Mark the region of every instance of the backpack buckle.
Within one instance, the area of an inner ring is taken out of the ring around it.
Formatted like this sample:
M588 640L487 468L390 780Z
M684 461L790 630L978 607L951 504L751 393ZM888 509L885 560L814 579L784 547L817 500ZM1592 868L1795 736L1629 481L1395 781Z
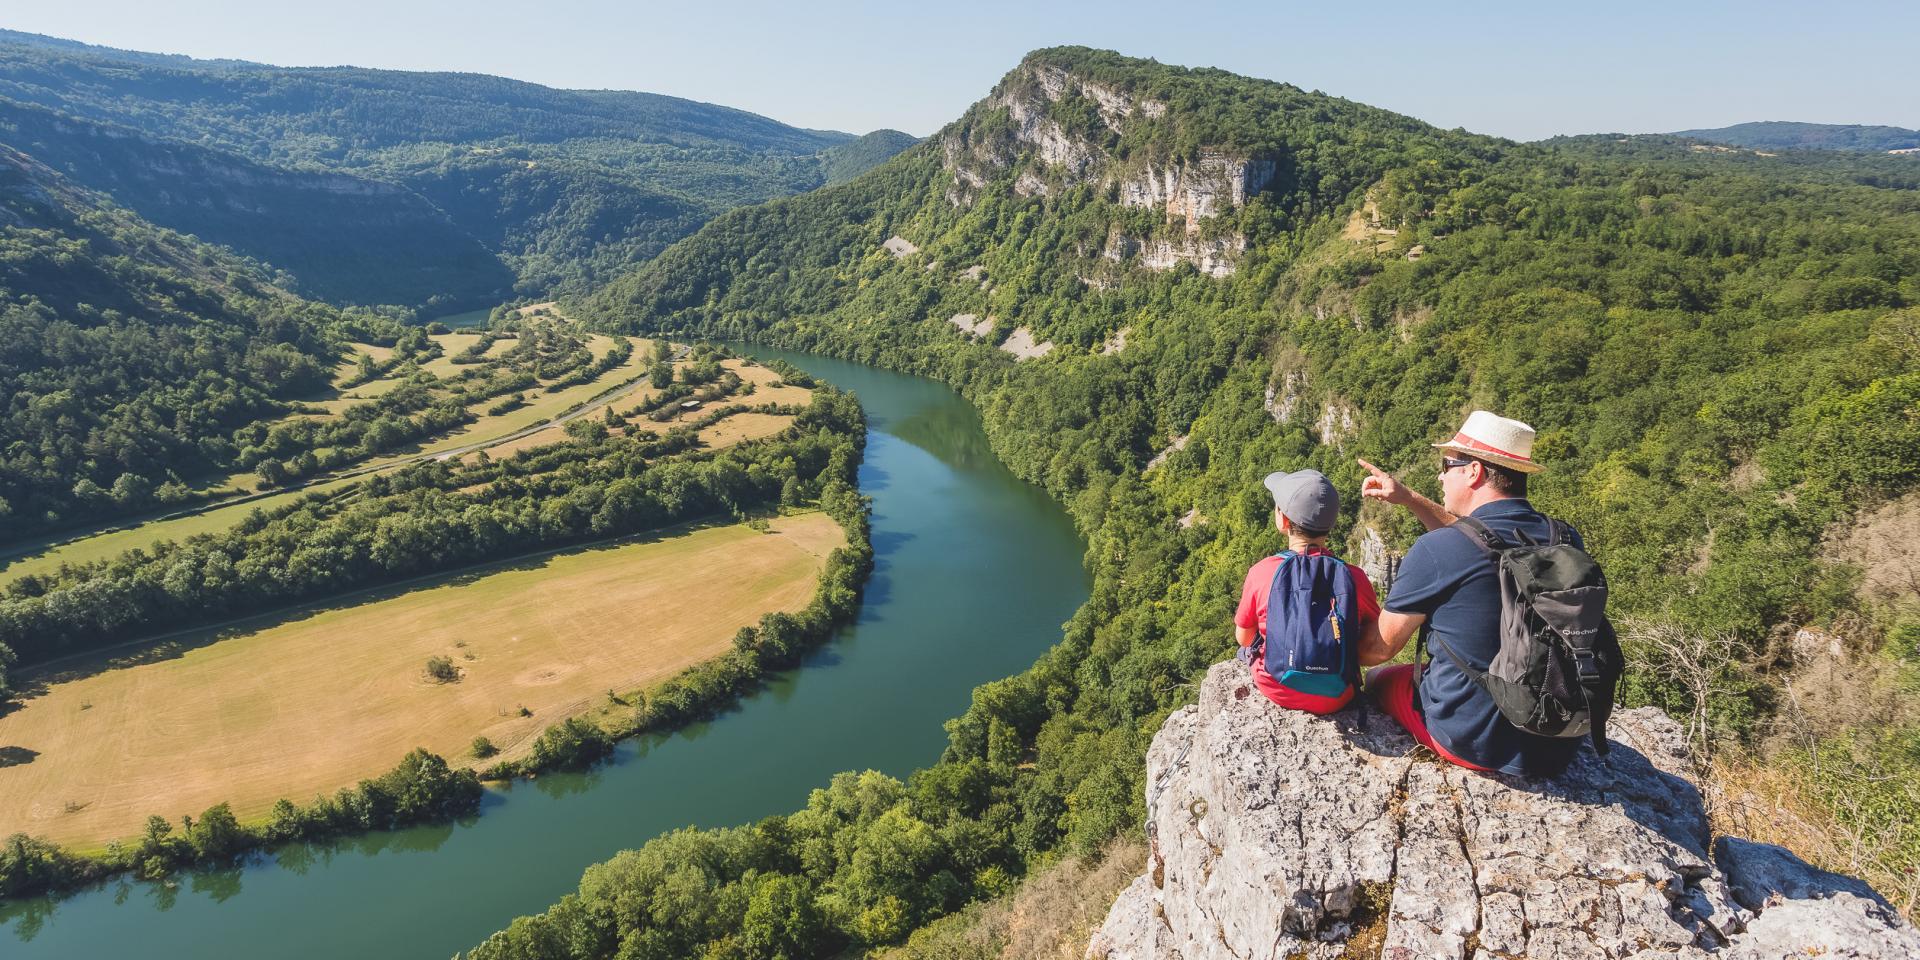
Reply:
M1602 675L1601 665L1595 652L1588 649L1578 649L1573 651L1578 675L1583 680L1598 680Z

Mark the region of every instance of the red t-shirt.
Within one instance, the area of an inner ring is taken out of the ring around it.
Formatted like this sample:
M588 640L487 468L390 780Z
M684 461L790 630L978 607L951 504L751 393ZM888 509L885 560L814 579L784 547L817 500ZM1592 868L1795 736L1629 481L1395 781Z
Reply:
M1257 630L1257 636L1265 636L1268 601L1272 583L1282 558L1274 555L1255 563L1248 571L1235 617L1235 626ZM1355 691L1351 686L1336 698L1305 693L1282 686L1265 671L1263 657L1256 657L1252 664L1252 673L1257 687L1271 700L1281 706L1321 714L1334 713L1351 701ZM1380 611L1379 601L1369 578L1359 567L1348 562L1347 566L1353 580L1357 617L1362 626L1377 621ZM1305 552L1310 556L1329 553L1324 548L1314 547Z

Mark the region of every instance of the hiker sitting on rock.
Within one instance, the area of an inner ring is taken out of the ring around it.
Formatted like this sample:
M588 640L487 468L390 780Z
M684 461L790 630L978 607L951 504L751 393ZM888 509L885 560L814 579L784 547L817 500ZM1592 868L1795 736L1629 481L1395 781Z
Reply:
M1369 633L1378 636L1379 603L1373 585L1361 569L1336 559L1325 546L1339 511L1339 493L1322 473L1312 469L1269 474L1263 482L1275 501L1274 522L1289 543L1286 552L1256 562L1247 573L1235 617L1236 635L1243 660L1250 660L1255 685L1275 704L1316 714L1334 713L1352 701L1360 681L1360 639Z
M1386 663L1421 629L1422 644L1438 651L1425 662L1382 667L1368 674L1369 694L1419 742L1454 764L1477 770L1536 776L1555 776L1566 768L1587 733L1604 752L1604 725L1620 670L1618 645L1604 615L1606 584L1577 531L1536 511L1526 498L1528 475L1543 469L1530 458L1535 431L1525 423L1475 410L1452 440L1432 445L1442 453L1438 468L1444 504L1433 503L1366 461L1362 495L1406 507L1430 531L1416 540L1400 566L1377 628L1362 640L1360 659L1366 665Z

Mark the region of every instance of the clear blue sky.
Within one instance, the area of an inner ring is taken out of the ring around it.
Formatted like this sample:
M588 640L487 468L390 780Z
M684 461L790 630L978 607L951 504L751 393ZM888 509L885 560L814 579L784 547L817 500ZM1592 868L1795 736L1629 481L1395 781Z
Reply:
M398 69L480 71L562 87L646 90L744 108L796 125L861 132L887 126L924 136L955 117L1032 48L1078 43L1188 66L1209 66L1287 82L1413 115L1434 124L1523 139L1584 132L1651 132L1768 119L1920 126L1920 2L1767 2L1463 3L1131 2L865 2L586 0L429 2L350 0L289 4L244 0L65 0L11 5L0 13L0 26L124 48L295 65L350 64Z

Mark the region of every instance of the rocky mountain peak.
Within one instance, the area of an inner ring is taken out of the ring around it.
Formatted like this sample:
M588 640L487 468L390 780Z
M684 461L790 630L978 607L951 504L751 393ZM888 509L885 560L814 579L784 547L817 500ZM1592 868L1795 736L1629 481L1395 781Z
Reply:
M1232 214L1274 179L1278 166L1272 158L1249 156L1222 148L1204 148L1189 156L1127 158L1113 150L1122 138L1169 116L1168 103L1084 77L1043 59L1030 58L998 84L993 94L940 137L943 164L953 180L946 197L956 206L970 206L990 183L1011 177L1015 194L1032 199L1094 183L1122 206L1160 210L1166 229L1163 236L1138 237L1116 229L1102 252L1108 260L1131 261L1147 269L1166 270L1184 262L1214 276L1228 276L1247 241L1237 230L1206 229L1209 222ZM1003 109L1005 124L992 122Z
M1323 718L1275 707L1253 689L1243 666L1231 661L1211 668L1196 704L1171 714L1149 749L1146 797L1150 853L1144 872L1119 897L1088 950L1096 960L1269 960L1377 956L1396 958L1651 958L1920 957L1920 935L1863 882L1814 869L1781 848L1728 837L1712 838L1680 726L1651 707L1616 715L1608 758L1586 751L1562 777L1538 782L1462 770L1422 754L1391 719L1373 710Z

